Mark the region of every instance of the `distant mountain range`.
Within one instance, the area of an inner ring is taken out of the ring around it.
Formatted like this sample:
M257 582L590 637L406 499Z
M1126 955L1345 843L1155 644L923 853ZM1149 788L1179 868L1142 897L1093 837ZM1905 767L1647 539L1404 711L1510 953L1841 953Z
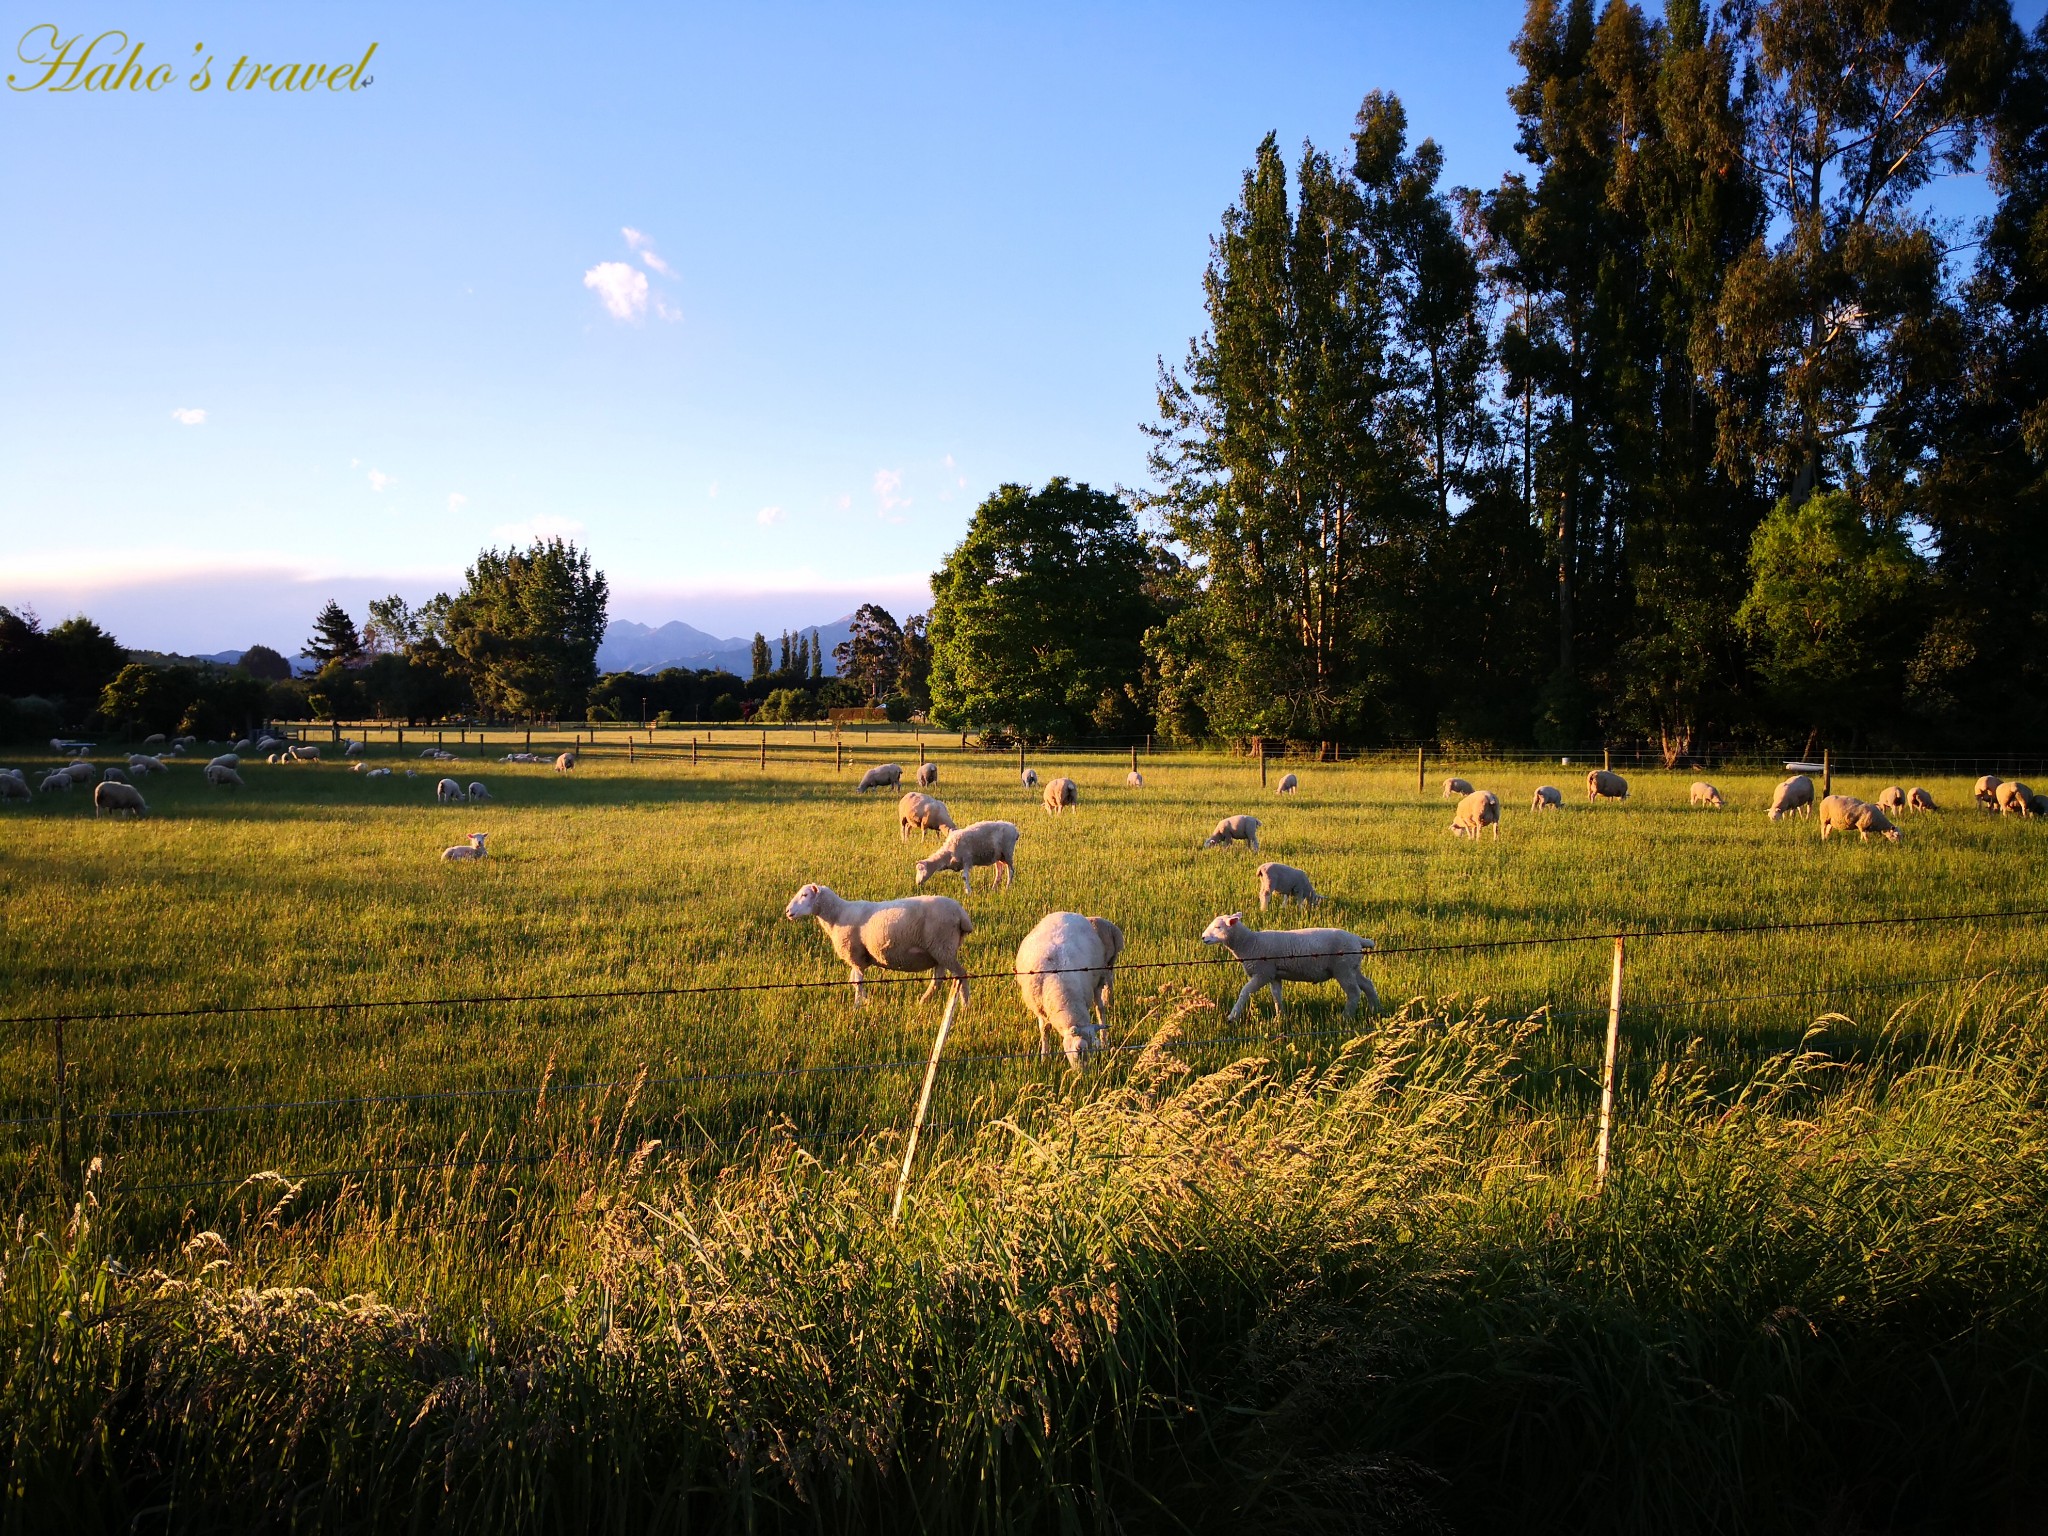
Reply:
M670 668L727 670L743 678L751 674L751 637L719 638L680 621L671 621L657 628L626 620L610 621L596 658L599 671L651 674ZM817 632L823 648L823 672L834 676L833 648L850 637L851 613L824 624L803 627L802 633ZM771 646L779 645L779 634L769 636Z

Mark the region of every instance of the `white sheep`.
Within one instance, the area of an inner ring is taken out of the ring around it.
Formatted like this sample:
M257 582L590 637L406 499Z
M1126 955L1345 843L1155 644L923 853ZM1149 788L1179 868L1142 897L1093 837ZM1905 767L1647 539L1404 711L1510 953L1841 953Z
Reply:
M1376 988L1362 973L1363 954L1374 946L1370 940L1344 930L1326 928L1263 932L1244 926L1242 913L1217 916L1201 935L1203 944L1222 944L1243 966L1248 977L1228 1017L1233 1021L1241 1017L1254 993L1261 987L1270 988L1277 1016L1284 1019L1282 982L1337 982L1346 994L1345 1018L1353 1018L1361 995L1375 1012L1380 1006Z
M1589 771L1586 780L1588 796L1592 800L1611 799L1627 800L1629 794L1629 786L1624 776L1603 769Z
M1563 801L1561 790L1554 786L1546 785L1537 787L1532 798L1532 811L1538 811L1561 808Z
M918 791L910 791L903 795L899 803L899 839L907 839L910 829L915 828L921 832L930 831L944 834L957 829L957 825L944 802Z
M938 782L938 764L928 761L920 764L916 772L915 781L920 788L929 788Z
M238 753L247 753L254 750L252 739L245 738L235 741L233 750Z
M1078 786L1070 777L1054 777L1046 783L1042 797L1042 806L1048 814L1057 815L1069 807L1078 806Z
M138 754L129 756L128 763L129 771L134 774L145 775L168 772L168 766L158 758L147 755Z
M1690 787L1689 798L1691 806L1718 809L1724 808L1724 799L1717 787L1706 781L1694 781Z
M1020 779L1023 787L1030 789L1036 788L1039 783L1039 776L1034 768L1026 767L1020 772Z
M154 733L145 737L143 743L144 747L163 747L167 742L167 736L162 733Z
M127 776L120 767L109 765L102 770L100 776L103 782L114 783L127 783Z
M1869 804L1855 797L1843 795L1829 795L1820 802L1821 838L1824 842L1833 831L1858 830L1862 840L1867 842L1871 833L1875 831L1894 843L1900 841L1902 834L1880 807Z
M25 780L10 773L0 773L0 801L13 800L32 801L33 797Z
M899 764L889 763L872 767L866 770L856 786L856 793L863 793L876 788L901 788L902 769Z
M420 760L430 760L438 758L442 755L440 747L435 746L426 746L419 754Z
M1449 829L1456 835L1477 839L1488 825L1498 840L1500 818L1498 797L1492 791L1476 790L1461 799L1454 814L1454 819Z
M363 742L349 738L343 745L343 756L350 758L360 758L364 750Z
M1917 812L1937 812L1938 808L1930 793L1923 788L1916 786L1908 790L1907 803L1910 810Z
M1774 822L1795 812L1803 816L1811 814L1815 798L1813 780L1802 774L1788 778L1776 786L1767 818Z
M466 800L466 795L460 783L454 779L444 777L438 781L436 788L436 798L438 803L445 804L458 803Z
M1907 803L1906 791L1903 787L1894 785L1881 790L1876 804L1889 815L1901 814L1905 811Z
M1299 788L1299 777L1291 771L1284 774L1279 780L1276 792L1283 795L1297 792Z
M1306 873L1298 868L1283 863L1267 862L1258 866L1256 872L1261 910L1265 912L1274 898L1290 898L1306 903L1315 903L1322 899Z
M1144 779L1142 773L1135 768L1127 772L1125 783L1128 788L1139 789L1144 787Z
M485 785L482 781L471 781L467 787L468 798L473 802L478 801L488 801L493 798Z
M40 788L43 793L62 791L68 791L73 787L73 781L69 775L61 771L52 771L41 782Z
M2002 781L1997 775L1985 774L1977 780L1974 789L1974 799L1983 809L1996 809L1998 804L1997 791Z
M97 778L99 772L94 765L85 761L78 761L69 764L62 770L72 781L75 786L81 786Z
M555 758L553 766L556 772L570 772L576 768L578 761L577 754L572 751L564 751Z
M210 764L203 770L205 781L211 786L229 789L239 789L247 787L236 769L218 764Z
M1124 945L1123 931L1110 920L1068 912L1053 912L1043 916L1020 944L1015 963L1017 984L1028 1012L1038 1022L1041 1057L1050 1056L1050 1036L1056 1030L1068 1063L1076 1067L1097 1048L1113 995L1114 967Z
M467 843L446 848L441 856L444 861L457 861L480 860L486 857L485 845L487 834L482 832L469 833Z
M1236 815L1222 818L1211 833L1199 846L1204 849L1227 845L1235 840L1247 843L1251 850L1258 851L1260 846L1258 836L1261 824L1260 819L1246 815Z
M378 767L367 770L364 778L372 780L392 777L392 770L387 767Z
M2035 797L2029 786L2019 781L2004 781L1996 789L1997 807L2002 814L2014 814L2029 819L2035 814L2034 805Z
M96 786L94 794L95 815L105 812L114 813L125 810L136 816L147 814L148 808L141 794L132 786L119 782L103 782Z
M240 757L234 753L226 753L217 756L210 760L209 766L222 766L233 769L239 767Z
M856 1004L865 1002L865 970L870 967L909 972L934 971L934 978L920 999L929 999L942 980L954 980L965 1003L970 989L959 955L960 943L975 930L963 905L947 896L915 896L880 902L845 899L827 887L816 883L803 886L785 907L786 920L814 918L827 935L840 959L848 966Z
M1459 799L1473 792L1475 786L1461 777L1449 777L1443 781L1441 795L1443 799Z
M1013 884L1015 846L1021 830L1009 821L981 821L951 832L931 855L916 862L916 885L921 886L939 872L960 872L963 879L963 892L971 894L971 873L975 867L994 866L997 887Z
M287 760L298 762L318 762L321 757L321 749L316 745L294 745L287 749Z

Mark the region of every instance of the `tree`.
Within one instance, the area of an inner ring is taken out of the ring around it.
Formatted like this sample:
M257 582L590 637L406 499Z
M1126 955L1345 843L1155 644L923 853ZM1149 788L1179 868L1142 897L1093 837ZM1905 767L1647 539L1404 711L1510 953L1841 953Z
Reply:
M751 679L762 679L768 677L773 669L770 646L764 635L757 631L753 637L751 648Z
M809 651L808 674L812 682L820 682L823 677L823 657L821 637L815 628L809 636Z
M239 668L253 677L267 681L287 680L293 675L289 661L274 649L257 643L247 648L236 663Z
M912 614L903 622L898 672L895 691L910 702L913 710L927 709L930 704L930 676L932 660L932 648L929 633L929 616L925 614Z
M929 690L933 717L951 728L995 729L1036 739L1077 737L1099 728L1096 717L1106 695L1115 700L1143 669L1142 637L1157 615L1144 586L1150 556L1131 509L1117 497L1058 476L1036 491L1013 483L1001 486L978 506L965 537L932 577Z
M878 703L893 690L900 668L902 634L894 617L882 607L870 603L859 606L851 622L849 639L833 649L838 675L856 687L870 703Z
M491 715L533 718L581 718L597 675L596 655L605 631L609 585L603 573L593 569L587 552L558 538L536 541L524 550L484 550L467 573L464 590L449 603L443 623L446 647L457 657L480 709Z
M313 636L303 643L304 654L324 665L333 661L350 662L363 655L363 645L352 619L336 601L330 600L316 617Z

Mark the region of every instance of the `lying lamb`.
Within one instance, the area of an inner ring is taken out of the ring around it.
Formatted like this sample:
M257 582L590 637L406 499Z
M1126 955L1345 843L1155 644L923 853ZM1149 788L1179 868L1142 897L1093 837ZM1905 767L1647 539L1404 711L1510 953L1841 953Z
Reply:
M1810 778L1802 774L1786 779L1776 787L1767 818L1774 822L1795 812L1810 816L1814 802L1814 786Z
M1372 983L1362 975L1363 952L1373 947L1372 942L1348 931L1327 928L1286 931L1257 931L1244 926L1242 913L1217 916L1201 935L1204 944L1222 944L1243 966L1248 977L1228 1017L1233 1021L1241 1017L1256 989L1270 987L1278 1018L1284 1018L1282 983L1336 981L1346 994L1345 1018L1354 1017L1361 994L1377 1012L1380 1000Z
M1244 841L1254 852L1259 849L1258 835L1261 824L1259 819L1246 815L1235 815L1221 819L1213 831L1199 846L1204 849L1222 846L1234 841Z
M1115 963L1125 943L1121 928L1107 919L1068 912L1052 912L1041 919L1020 944L1015 961L1016 979L1026 1007L1039 1026L1041 1058L1050 1055L1050 1033L1058 1032L1067 1061L1075 1067L1096 1048L1112 1000Z
M916 885L921 886L937 873L953 871L963 874L963 892L971 894L971 874L974 867L994 866L996 884L1000 887L1014 883L1014 852L1020 829L1015 824L1005 821L981 821L949 833L935 853L916 862Z
M974 931L970 917L958 901L940 896L909 897L883 902L847 900L821 884L806 884L786 906L785 919L815 918L849 971L857 1005L865 1001L864 972L870 966L909 972L935 971L934 978L920 999L929 999L941 980L954 979L965 1002L970 988L958 955L961 941Z
M1696 781L1690 786L1689 797L1691 806L1718 809L1724 808L1724 801L1720 791L1713 784L1703 781Z
M1593 770L1588 773L1586 781L1589 799L1628 799L1629 787L1625 778L1608 770Z
M1496 840L1499 835L1499 801L1494 792L1479 790L1467 795L1460 800L1449 829L1456 835L1477 839L1486 827L1491 826Z
M1273 898L1290 898L1306 903L1314 903L1322 899L1305 872L1293 866L1275 862L1260 864L1256 871L1258 883L1260 909L1265 912Z
M912 791L903 795L899 803L899 839L907 839L910 829L945 833L957 830L957 824L951 816L948 808L942 801L918 791Z
M1061 776L1048 781L1043 792L1042 804L1047 814L1058 815L1066 808L1078 806L1078 787L1072 778Z
M457 861L480 860L486 857L485 841L488 834L480 832L468 834L468 843L445 848L441 856L444 861Z
M863 793L876 788L900 788L902 770L900 765L891 763L870 768L863 775L856 787L856 793Z
M1901 834L1882 809L1854 797L1843 795L1829 795L1820 802L1821 837L1824 842L1833 831L1857 830L1865 842L1874 831L1894 842L1901 840Z
M1563 801L1561 790L1554 786L1545 785L1536 788L1532 800L1532 811L1561 808Z

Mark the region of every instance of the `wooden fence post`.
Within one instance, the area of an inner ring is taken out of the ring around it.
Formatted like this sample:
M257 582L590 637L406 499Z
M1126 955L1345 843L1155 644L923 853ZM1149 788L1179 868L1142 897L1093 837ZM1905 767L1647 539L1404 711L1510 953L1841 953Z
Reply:
M1138 770L1138 749L1134 742L1130 750L1131 772L1136 773Z
M1611 748L1603 747L1603 770L1611 770Z
M922 1126L925 1120L942 1052L960 1000L963 983L956 980L952 984L939 1028L937 1032L907 1142L905 1156L889 1219L894 1226L900 1219Z
M699 761L699 737L693 733L691 740L691 763L693 767L697 766Z
M844 764L844 743L835 736L835 771L843 770Z
M1258 763L1261 788L1267 787L1268 775L1264 736L1258 736L1253 739Z
M1831 750L1824 748L1823 757L1823 777L1822 794L1824 798L1832 793Z
M767 767L768 740L768 733L763 729L760 738L760 747L759 766L763 771Z
M1602 1076L1602 1085L1597 1138L1596 1171L1596 1190L1604 1187L1610 1160L1615 1081L1624 963L1624 940L1618 935L1615 940L1611 977L1610 1000Z
M1426 749L1418 747L1417 758L1417 784L1418 796L1426 793Z

